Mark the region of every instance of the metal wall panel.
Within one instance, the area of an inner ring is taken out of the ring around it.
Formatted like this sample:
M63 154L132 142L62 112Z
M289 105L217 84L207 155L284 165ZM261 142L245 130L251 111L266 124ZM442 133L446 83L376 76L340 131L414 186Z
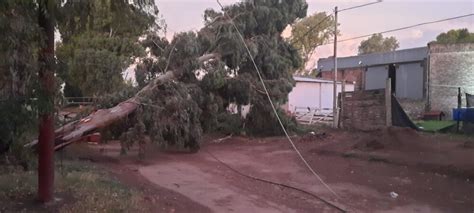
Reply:
M401 64L397 67L396 74L396 96L400 98L419 99L423 99L423 89L424 83L423 78L423 68L420 63L410 63L408 64Z
M378 66L374 67L369 67L365 75L365 89L367 90L380 89L384 89L386 84L386 80L388 77L388 69L384 66Z

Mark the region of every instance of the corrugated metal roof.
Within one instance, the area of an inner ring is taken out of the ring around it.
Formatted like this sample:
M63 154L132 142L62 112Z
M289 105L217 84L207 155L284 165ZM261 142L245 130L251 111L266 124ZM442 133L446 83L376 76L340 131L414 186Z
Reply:
M428 52L428 47L421 47L417 48L407 49L381 53L375 53L363 55L354 56L346 57L338 57L338 69L361 67L377 65L382 65L386 64L399 63L422 61L427 58ZM334 69L334 61L333 56L329 58L323 58L318 60L318 70L325 71L329 71Z
M293 76L294 80L298 82L307 82L324 83L333 83L333 81L331 80L326 80L318 78L305 77L297 76ZM340 84L341 82L339 81L336 83ZM350 84L352 83L348 83L346 84Z

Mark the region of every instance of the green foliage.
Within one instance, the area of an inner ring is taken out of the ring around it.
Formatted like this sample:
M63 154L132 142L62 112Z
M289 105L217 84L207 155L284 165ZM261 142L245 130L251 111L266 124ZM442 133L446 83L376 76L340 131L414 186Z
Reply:
M463 29L456 29L450 30L447 32L442 33L437 36L435 43L447 44L462 43L474 43L474 33L469 32L469 30L465 28Z
M142 55L143 51L139 45L132 39L115 37L111 38L85 33L71 39L69 44L62 44L58 47L57 56L61 63L64 64L64 77L67 83L74 87L79 88L82 94L86 96L100 96L118 91L124 87L125 83L122 76L122 72L127 68L132 61L132 57Z
M334 27L335 21L333 16L327 17L326 12L320 12L304 18L292 25L291 37L290 40L293 46L300 50L301 57L303 58L303 65L307 65L312 55L316 52L316 48L329 40L334 34ZM305 67L304 67L299 71L304 71Z
M22 165L24 169L28 169L30 161L31 154L30 150L23 149L23 145L27 142L32 141L36 135L37 129L37 111L31 106L35 103L23 100L8 99L0 102L0 125L0 156L4 154L11 158L9 163L18 164Z
M147 96L140 99L142 105L140 110L135 114L137 121L133 127L129 129L129 132L125 133L124 138L130 143L139 142L144 139L134 137L139 136L148 135L152 141L161 145L164 147L173 146L184 148L188 148L192 151L199 149L199 143L202 133L202 129L200 123L201 110L198 105L193 99L190 94L191 88L180 82L165 82L155 87Z
M387 52L396 50L399 46L399 43L395 37L389 37L385 38L380 34L375 34L366 40L363 40L358 47L359 55L381 52Z
M243 128L243 121L242 117L238 114L220 113L217 117L217 123L215 128L214 131L227 135L232 134L236 135L241 134L244 129Z
M204 15L206 26L199 33L198 40L203 41L202 50L209 50L219 53L222 63L214 62L204 68L208 73L202 81L203 91L209 91L221 96L224 101L224 109L231 103L242 105L250 104L252 106L246 122L250 133L260 134L264 132L269 134L278 133L274 128L275 126L279 128L260 82L253 63L250 59L239 36L226 16L219 12L212 10L207 10ZM247 1L225 7L226 14L232 18L239 30L243 35L257 66L260 71L271 96L276 106L285 103L288 95L294 84L291 74L302 65L302 61L300 55L296 49L280 36L287 25L292 24L297 18L303 18L306 14L307 4L303 1L265 1Z
M38 26L37 21L36 4L30 1L5 0L0 2L0 39L0 72L0 155L14 156L9 160L22 164L26 169L27 165L28 155L22 148L23 144L32 140L37 130L37 124L36 120L40 103L34 99L38 94L38 61L37 52L41 45L40 40L42 35Z
M252 135L262 136L283 135L284 133L281 128L279 123L274 113L270 114L269 116L264 113L272 109L268 104L266 105L254 105L252 106L246 122L246 132ZM298 126L296 122L295 118L287 116L284 111L279 108L278 107L277 112L283 124L288 132L293 132L298 131Z
M157 27L154 22L158 11L153 1L141 1L130 4L128 0L108 0L86 1L81 1L69 0L62 6L58 12L58 26L64 43L68 43L70 39L87 31L111 37L119 36L122 37L135 38L142 35L145 31L151 27ZM151 11L147 12L145 7L151 7Z
M126 85L119 91L102 96L99 100L97 104L98 108L110 108L132 97L138 92L138 88L134 87L130 85Z
M125 84L122 76L124 71L136 58L144 55L144 49L138 42L138 37L144 34L149 29L157 27L153 19L157 12L150 14L125 1L100 0L102 1L67 1L59 12L58 26L63 40L57 49L57 57L60 62L60 75L65 81L68 89L66 95L100 96L116 92L124 88ZM151 1L150 5L137 4L139 6L155 6Z

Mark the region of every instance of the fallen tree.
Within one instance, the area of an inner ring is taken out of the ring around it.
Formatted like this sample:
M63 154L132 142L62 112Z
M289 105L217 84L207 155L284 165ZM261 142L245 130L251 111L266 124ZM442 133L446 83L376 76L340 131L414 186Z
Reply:
M166 73L159 76L141 90L133 97L111 108L105 109L99 109L88 116L82 119L68 123L55 131L55 150L60 149L72 143L79 141L86 136L96 132L127 117L138 109L141 104L143 99L149 96L158 86L176 79L180 75L175 71L167 71ZM196 60L201 63L217 57L219 54L205 54ZM36 140L26 145L28 147L32 147L37 145L37 140Z
M267 97L255 71L255 65L260 70L272 100L276 106L285 103L294 84L291 73L302 65L298 51L281 36L285 27L306 15L307 5L304 0L286 1L271 0L273 1L245 1L223 8L226 14L212 10L206 10L204 16L206 26L197 33L191 32L176 34L171 43L155 35L148 35L143 42L153 55L152 59L145 60L137 66L136 77L138 85L144 87L132 97L110 108L99 110L81 120L64 125L55 131L55 148L59 149L77 141L90 134L132 117L132 123L123 134L123 139L132 143L143 141L142 135L146 135L159 143L184 145L194 150L199 147L198 142L203 131L212 131L218 128L219 122L229 119L218 119L219 116L229 114L227 108L232 104L237 104L241 122L235 122L241 130L256 135L273 135L282 133L275 116L269 106ZM235 23L244 38L253 58L254 65L232 23ZM252 106L247 118L243 118L242 109L243 104ZM282 119L291 124L291 119ZM35 142L28 145L35 146Z

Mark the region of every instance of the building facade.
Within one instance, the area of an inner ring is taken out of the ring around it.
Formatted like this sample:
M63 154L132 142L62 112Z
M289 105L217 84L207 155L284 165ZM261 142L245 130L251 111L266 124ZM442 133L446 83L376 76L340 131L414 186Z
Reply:
M429 110L438 111L442 111L446 114L448 119L451 119L453 108L457 107L457 100L458 88L461 89L464 104L464 93L474 93L474 43L452 44L436 44L432 43L425 47L415 48L382 53L377 53L355 56L338 58L338 80L346 80L355 81L355 90L365 90L384 89L387 77L391 79L392 89L407 113L413 118L417 118L425 111ZM333 57L318 60L317 70L320 71L322 79L332 80L334 77L334 62Z
M458 89L460 89L462 94L462 106L466 107L465 93L474 94L474 43L464 43L460 44L450 44L446 45L440 44L429 44L429 64L428 83L427 108L431 110L441 110L445 112L449 118L452 116L452 109L457 107L458 103L457 101Z
M419 47L421 48L406 49L383 53L378 53L338 58L338 80L354 81L356 86L356 90L365 90L384 89L386 84L386 79L390 77L392 81L392 91L394 91L397 97L404 99L419 100L423 99L426 94L424 82L426 78L426 67L428 52L428 47ZM330 80L334 78L334 59L331 57L318 60L318 69L321 73L321 78Z

